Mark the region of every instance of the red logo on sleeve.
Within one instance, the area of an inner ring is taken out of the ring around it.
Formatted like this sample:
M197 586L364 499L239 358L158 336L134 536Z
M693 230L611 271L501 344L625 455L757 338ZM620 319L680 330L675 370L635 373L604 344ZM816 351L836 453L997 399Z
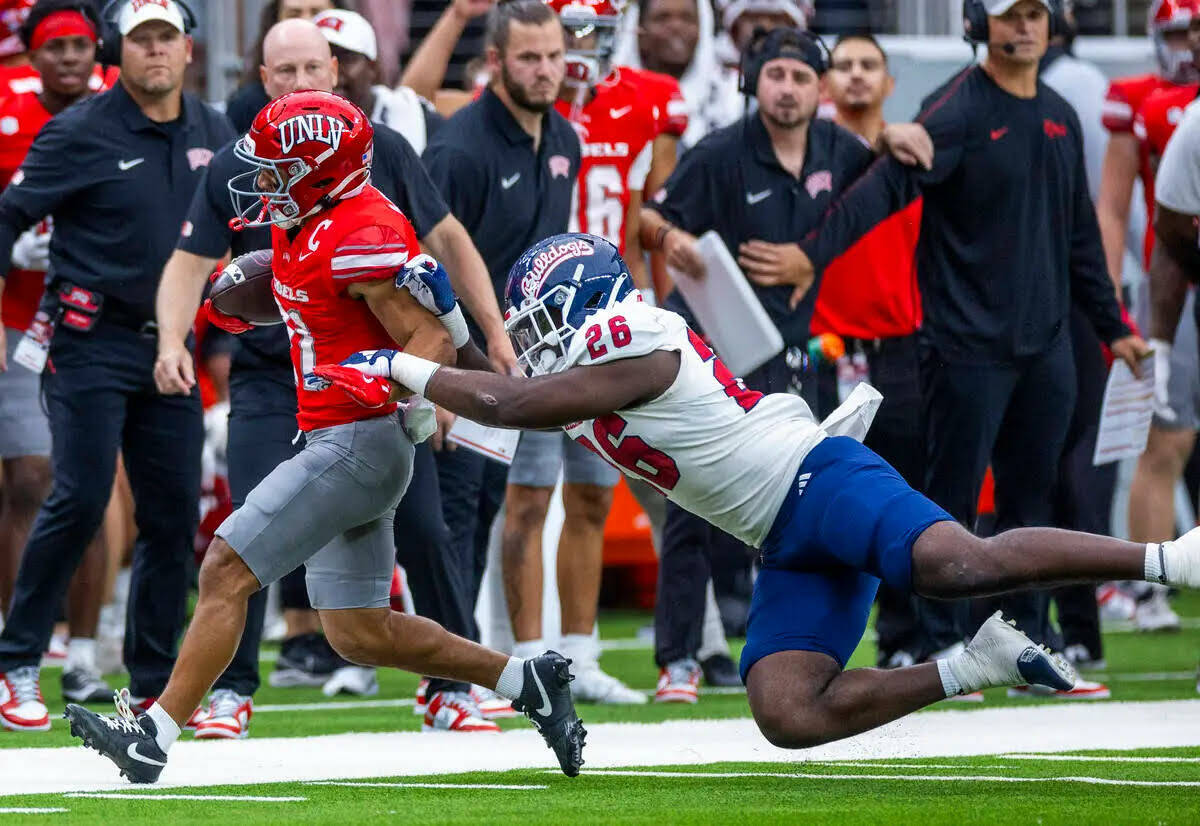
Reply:
M1056 123L1048 119L1044 119L1043 123L1044 131L1047 137L1051 139L1055 139L1061 137L1066 137L1068 133L1067 127L1063 124Z

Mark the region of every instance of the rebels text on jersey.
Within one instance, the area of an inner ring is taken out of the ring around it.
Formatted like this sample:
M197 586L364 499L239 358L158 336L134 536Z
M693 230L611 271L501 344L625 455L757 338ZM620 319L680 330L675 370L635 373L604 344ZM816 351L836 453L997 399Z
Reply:
M653 140L661 134L680 136L688 123L677 81L669 77L626 67L616 67L606 80L594 87L592 99L575 113L571 103L560 100L556 103L557 110L573 124L579 137L582 157L577 190L578 201L572 212L570 231L580 231L604 237L624 252L625 226L632 191L641 191L650 168Z
M338 362L361 350L398 347L364 301L353 298L347 290L352 283L390 278L412 256L419 254L419 246L411 225L399 209L370 185L358 195L341 201L308 220L290 242L286 230L272 227L273 263L273 290L289 335L291 355L297 383L299 429L307 431L390 414L397 409L395 404L373 409L364 408L312 372L317 364Z
M677 504L754 547L761 546L804 458L826 435L801 397L788 394L764 395L747 389L677 314L629 299L612 308L592 314L572 339L567 356L568 367L596 365L666 350L680 353L679 373L670 388L655 400L563 428L572 437L629 476L645 480Z

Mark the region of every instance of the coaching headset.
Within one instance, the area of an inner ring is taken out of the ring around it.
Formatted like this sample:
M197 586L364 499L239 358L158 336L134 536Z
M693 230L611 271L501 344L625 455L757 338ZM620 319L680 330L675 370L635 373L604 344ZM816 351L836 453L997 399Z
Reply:
M799 28L785 27L771 30L756 28L742 56L740 64L738 91L749 97L754 97L761 72L766 62L783 57L794 58L810 66L820 77L827 71L829 63L829 50L824 42L815 34Z
M117 23L117 19L123 6L132 0L109 0L101 11L102 27L96 57L97 62L107 66L120 65L121 37ZM179 8L184 24L184 34L189 34L198 26L196 15L184 0L168 0Z
M962 13L963 19L964 39L974 47L989 44L989 34L988 14L981 0L964 0ZM1065 31L1065 0L1049 0L1049 39ZM1002 44L1001 48L1007 53L1015 51L1011 44Z

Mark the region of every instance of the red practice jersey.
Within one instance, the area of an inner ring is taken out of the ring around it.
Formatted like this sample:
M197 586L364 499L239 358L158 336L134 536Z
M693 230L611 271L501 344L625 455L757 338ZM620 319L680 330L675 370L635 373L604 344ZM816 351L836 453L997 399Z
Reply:
M7 186L15 172L20 166L40 129L52 117L40 102L41 79L31 65L22 65L4 68L0 73L0 190ZM45 272L12 268L6 274L6 282L0 313L4 327L22 330L27 329L33 318L42 295ZM89 83L95 92L112 86L97 67Z
M395 412L396 404L371 409L362 407L312 372L317 364L339 363L357 351L398 347L364 301L352 297L347 290L355 281L373 281L390 277L412 256L420 253L414 230L399 209L370 185L357 196L349 198L307 220L293 240L289 241L286 229L272 228L273 266L273 292L283 314L290 339L292 360L297 382L299 428L306 431L377 417Z
M1183 116L1185 108L1196 99L1200 86L1195 83L1179 86L1171 85L1160 88L1147 96L1135 116L1133 131L1139 141L1143 167L1142 174L1147 203L1147 215L1153 221L1154 209L1154 183L1159 163L1169 140ZM1144 240L1144 267L1148 269L1155 238L1154 232L1147 230Z
M580 138L582 159L577 190L578 201L569 229L602 236L625 252L625 220L629 210L631 191L642 191L651 162L653 140L661 134L681 135L688 124L678 82L667 76L627 67L616 67L606 80L596 86L591 100L575 113L570 103L560 100L556 105L561 114L571 120Z

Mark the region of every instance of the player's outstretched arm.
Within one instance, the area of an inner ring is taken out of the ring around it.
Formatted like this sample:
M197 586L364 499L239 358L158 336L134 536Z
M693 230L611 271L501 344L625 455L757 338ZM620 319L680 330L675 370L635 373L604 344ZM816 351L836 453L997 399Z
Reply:
M359 354L345 363L356 370L395 381L449 411L484 424L508 428L535 429L559 427L643 404L660 396L670 387L679 372L679 353L660 349L648 355L594 366L574 367L564 372L530 379L440 366L407 353L380 351ZM336 383L348 367L340 365L319 365L314 372Z

